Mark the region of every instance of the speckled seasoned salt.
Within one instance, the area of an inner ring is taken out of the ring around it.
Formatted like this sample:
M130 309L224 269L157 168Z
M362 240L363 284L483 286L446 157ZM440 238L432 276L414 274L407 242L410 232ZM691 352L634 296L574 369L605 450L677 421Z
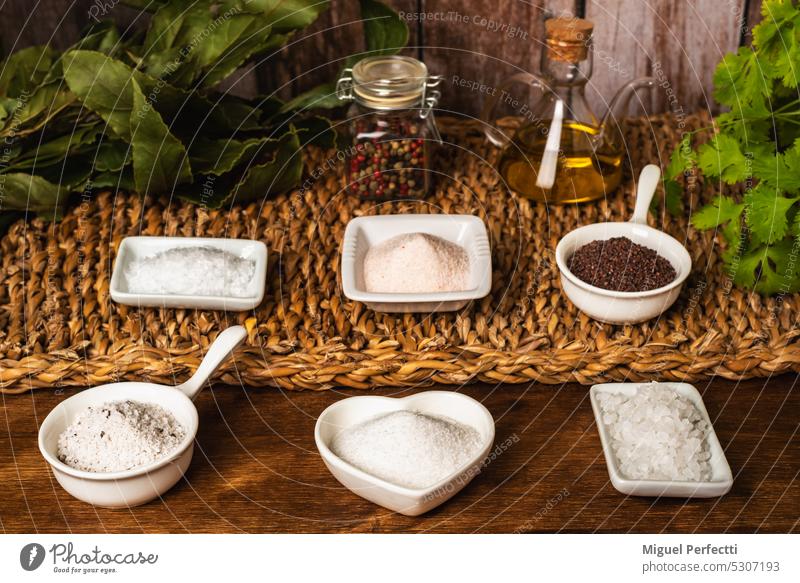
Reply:
M480 435L476 429L442 416L436 416L410 411L394 411L374 418L339 432L330 444L333 453L363 471L392 483L409 488L426 488L449 476L467 464L480 450L482 443Z
M631 396L618 393L597 392L597 401L602 411L602 421L607 427L612 450L618 462L620 471L625 478L684 481L710 481L712 474L708 441L710 428L693 402L670 388L653 384L642 384L637 387L636 393Z
M210 296L247 297L255 272L255 261L241 257L220 249L208 246L197 246L193 247L178 247L137 259L129 263L125 271L125 275L129 293Z
M181 442L186 434L185 429L172 413L158 405L127 400L109 402L85 408L60 435L58 441L58 458L69 466L85 471L102 473L124 471L147 465L172 453Z

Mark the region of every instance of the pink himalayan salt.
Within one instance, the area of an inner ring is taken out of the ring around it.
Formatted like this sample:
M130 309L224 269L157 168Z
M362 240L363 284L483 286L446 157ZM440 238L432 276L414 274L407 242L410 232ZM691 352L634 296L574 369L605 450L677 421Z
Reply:
M364 260L364 278L367 291L381 293L422 293L460 291L468 289L470 263L467 252L463 247L436 236L424 233L409 233L393 237L369 249Z

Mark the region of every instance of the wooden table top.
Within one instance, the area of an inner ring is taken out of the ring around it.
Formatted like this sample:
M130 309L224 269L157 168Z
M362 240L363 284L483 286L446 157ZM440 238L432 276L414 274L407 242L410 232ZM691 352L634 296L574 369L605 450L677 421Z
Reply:
M324 408L345 396L361 394L406 395L414 391L374 391L283 392L278 390L219 387L204 392L197 400L201 423L194 460L185 478L160 500L131 510L99 509L73 499L60 488L37 450L37 426L54 405L75 392L38 390L27 394L2 396L3 425L0 435L0 481L5 488L0 506L0 526L4 532L461 532L790 532L800 530L800 439L800 391L796 390L797 375L737 383L719 380L699 387L735 477L732 492L719 499L695 500L631 498L617 493L610 484L588 397L588 388L577 385L554 386L470 385L460 390L482 401L496 419L496 444L510 444L459 495L422 517L406 518L374 505L345 490L326 470L313 443L314 422Z

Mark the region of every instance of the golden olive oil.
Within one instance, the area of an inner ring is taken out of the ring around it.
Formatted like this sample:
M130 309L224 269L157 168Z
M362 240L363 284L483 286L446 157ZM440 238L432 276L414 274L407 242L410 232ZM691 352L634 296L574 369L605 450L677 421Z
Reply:
M574 203L594 200L608 195L620 184L621 174L622 152L613 148L600 134L599 128L571 120L565 120L562 125L560 148L556 170L555 181L551 189L543 189L535 186L547 139L547 130L552 122L548 120L526 125L518 130L513 141L506 149L500 160L500 172L508 187L527 198L550 203Z

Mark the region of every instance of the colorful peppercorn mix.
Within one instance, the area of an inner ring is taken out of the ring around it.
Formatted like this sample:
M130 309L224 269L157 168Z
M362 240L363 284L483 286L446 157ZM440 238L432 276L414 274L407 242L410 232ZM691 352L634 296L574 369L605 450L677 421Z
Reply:
M425 64L410 57L390 55L363 58L351 69L345 69L337 84L337 94L341 100L353 102L348 112L353 146L348 149L346 180L348 192L367 200L417 199L427 195L432 185L430 169L430 143L441 140L433 118L433 111L441 94L435 89L441 81L441 77L429 76Z
M397 121L389 122L382 120L374 122L364 120L357 123L353 152L349 160L348 187L351 193L370 200L388 200L402 198L420 198L427 194L430 184L427 168L428 158L426 140L420 136L418 124ZM403 128L404 134L397 130Z

